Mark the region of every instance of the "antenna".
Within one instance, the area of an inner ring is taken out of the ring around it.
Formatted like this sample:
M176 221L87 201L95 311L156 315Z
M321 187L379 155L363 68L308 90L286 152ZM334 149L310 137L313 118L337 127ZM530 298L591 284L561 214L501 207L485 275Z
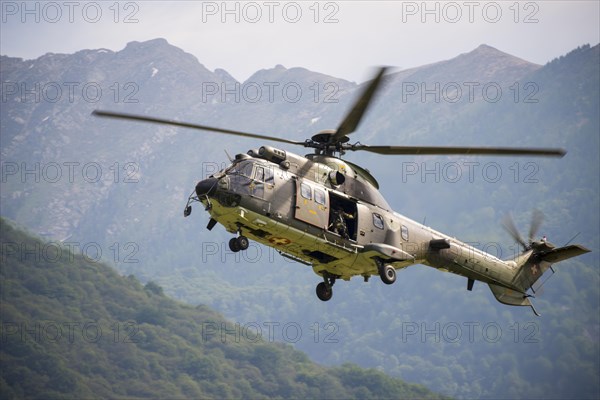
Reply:
M577 234L572 237L569 241L564 244L564 246L566 246L572 242L581 232L578 232Z
M542 289L545 284L556 272L551 266L552 274L548 275L541 284L536 287L538 288L534 290L533 287L531 288L534 293L538 292L540 296L543 292Z
M234 159L230 156L226 149L224 149L224 151L230 162L233 163Z

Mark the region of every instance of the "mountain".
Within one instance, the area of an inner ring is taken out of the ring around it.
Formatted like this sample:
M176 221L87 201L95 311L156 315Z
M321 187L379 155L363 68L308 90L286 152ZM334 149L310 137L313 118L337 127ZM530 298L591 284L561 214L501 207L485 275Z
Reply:
M489 82L495 82L502 85L511 84L520 79L525 75L539 69L540 65L531 63L484 44L467 53L461 54L449 60L444 61L403 71L397 73L405 82L408 77L426 78L430 82L453 82L457 83L472 82L476 83Z
M0 392L3 398L97 398L131 397L142 398L252 398L264 397L310 398L442 398L419 385L411 385L375 370L366 370L350 364L334 368L326 368L311 362L306 355L285 344L273 343L264 327L234 324L205 306L194 307L173 301L164 295L161 287L152 282L143 285L132 276L123 277L104 264L91 261L58 245L40 241L0 219L2 268L0 272L2 292L2 345L0 351Z
M510 212L525 233L532 209L540 209L546 216L541 232L554 243L563 244L574 238L593 252L558 266L534 301L543 318L536 319L526 310L498 305L486 286L477 285L467 293L463 279L419 266L403 270L395 284L387 288L377 282L349 281L336 286L336 297L329 303L320 303L313 294L318 278L309 268L284 260L274 250L253 244L246 253L232 254L226 245L230 235L219 228L206 231L207 216L197 207L190 218L182 219L184 203L198 180L227 165L228 156L261 146L260 142L180 129L97 119L89 114L96 108L146 114L271 135L302 141L322 129L337 127L361 85L297 67L277 66L259 71L244 82L238 82L223 70L209 71L194 57L160 40L131 44L121 51L85 50L69 55L48 54L34 61L1 56L0 68L3 84L0 129L2 172L0 213L49 240L69 243L77 253L109 262L125 275L134 274L141 282L158 282L167 294L191 304L206 304L238 323L299 323L308 332L313 327L336 329L340 343L324 346L306 335L293 345L321 364L334 365L350 362L384 371L451 396L466 398L597 398L600 391L598 359L600 323L598 316L600 244L599 119L599 46L583 46L544 65L533 64L485 45L451 59L390 74L380 95L351 139L365 144L452 145L563 147L569 152L561 159L478 157L387 157L349 153L344 157L369 169L380 183L382 193L395 210L506 259L519 247L500 228L501 217ZM281 147L301 154L302 148ZM57 84L63 94L56 98Z

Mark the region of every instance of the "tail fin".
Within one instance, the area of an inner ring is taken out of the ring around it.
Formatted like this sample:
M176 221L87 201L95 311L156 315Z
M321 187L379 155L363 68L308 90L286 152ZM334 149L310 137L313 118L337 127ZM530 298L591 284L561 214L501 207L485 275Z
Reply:
M539 315L533 306L527 293L544 273L555 263L584 254L591 250L579 245L573 245L557 248L546 242L539 242L531 249L526 251L518 256L513 260L517 266L517 270L511 286L519 289L517 290L494 284L489 284L491 291L499 302L510 305L519 306L530 306L535 314Z
M521 259L522 265L517 261L518 270L513 281L515 286L525 291L533 287L534 283L550 268L552 264L574 257L584 254L591 251L584 247L579 245L573 245L557 248L549 246L544 243L543 249L536 249L524 260Z
M536 310L530 300L530 296L522 292L517 291L506 287L494 284L488 284L493 294L498 301L504 304L516 306L530 306L536 316L541 316Z

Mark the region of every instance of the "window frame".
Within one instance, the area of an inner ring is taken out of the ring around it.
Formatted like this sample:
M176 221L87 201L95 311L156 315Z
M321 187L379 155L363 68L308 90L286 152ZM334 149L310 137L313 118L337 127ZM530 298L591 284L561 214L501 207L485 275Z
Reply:
M323 190L319 188L314 188L313 193L313 198L315 202L317 204L325 206L326 204L326 192Z
M265 170L264 166L260 165L259 165L255 167L254 178L255 181L261 182L265 182ZM262 170L262 174L261 172Z
M409 239L409 231L407 226L403 225L401 225L401 236L403 240L408 241Z
M301 197L307 200L312 200L313 198L313 190L311 186L303 182L300 185ZM308 189L308 194L306 194L306 189Z
M376 213L372 213L373 219L372 218L373 223L373 227L374 226L379 229L382 230L385 228L385 225L383 217L380 214Z

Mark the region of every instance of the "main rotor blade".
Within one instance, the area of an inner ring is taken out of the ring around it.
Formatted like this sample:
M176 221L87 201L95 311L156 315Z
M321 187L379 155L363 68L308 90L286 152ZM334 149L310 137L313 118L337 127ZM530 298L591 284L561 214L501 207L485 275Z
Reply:
M338 127L335 134L330 137L329 143L336 143L345 136L355 131L359 124L375 93L380 85L383 76L387 69L387 67L381 67L374 78L364 90L361 95L354 104L352 108Z
M566 150L558 148L514 148L492 147L448 147L426 146L370 146L358 144L348 147L348 150L362 150L385 155L494 155L509 156L513 155L522 156L549 156L562 157L566 154Z
M93 110L92 115L100 117L105 117L154 123L181 127L208 131L231 135L262 139L296 145L300 145L304 146L306 142L299 142L281 138L270 136L219 128L196 124L158 118L132 114L107 111L97 110Z
M527 249L529 245L521 236L515 225L510 213L503 218L502 223L503 226L513 239L519 243L525 249Z

